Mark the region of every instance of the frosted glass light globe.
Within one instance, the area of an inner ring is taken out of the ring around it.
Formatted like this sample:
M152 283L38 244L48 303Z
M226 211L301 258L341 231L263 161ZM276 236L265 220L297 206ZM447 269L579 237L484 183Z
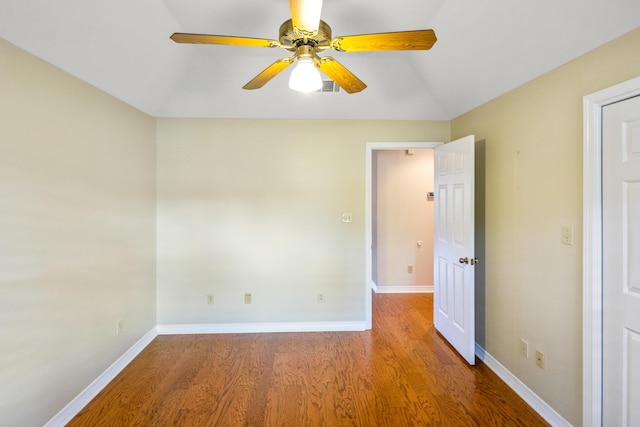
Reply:
M296 66L291 73L289 84L289 88L302 92L310 92L319 91L322 87L322 81L319 70L315 67L313 59L309 57L300 57Z

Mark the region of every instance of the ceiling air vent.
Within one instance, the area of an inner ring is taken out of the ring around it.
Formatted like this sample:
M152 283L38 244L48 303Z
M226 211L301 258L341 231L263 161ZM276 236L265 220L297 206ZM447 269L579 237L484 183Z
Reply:
M337 85L334 81L330 80L326 80L325 82L324 79L322 83L322 87L319 91L319 92L324 93L338 93L342 92L342 91L339 85Z

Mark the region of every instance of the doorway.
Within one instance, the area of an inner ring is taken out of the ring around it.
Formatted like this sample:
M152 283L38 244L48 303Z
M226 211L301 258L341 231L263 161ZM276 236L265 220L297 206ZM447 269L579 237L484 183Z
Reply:
M416 150L374 150L373 173L372 206L373 214L372 229L373 233L372 256L372 285L375 293L418 293L433 292L433 270L434 248L433 242L434 224L434 172L434 149L420 149Z
M598 426L602 424L603 372L602 340L603 326L602 314L603 310L603 251L602 184L603 174L602 161L603 139L603 108L607 105L640 95L640 77L584 97L583 102L584 119L583 216L583 236L584 240L583 253L583 425Z
M375 178L374 174L375 170L374 165L374 152L384 150L409 150L432 149L442 144L441 142L397 142L393 143L377 142L375 143L371 142L366 144L366 166L365 189L365 239L366 251L365 306L365 320L367 329L371 329L372 325L372 304L371 295L373 283L374 249L374 232L375 198L374 187Z

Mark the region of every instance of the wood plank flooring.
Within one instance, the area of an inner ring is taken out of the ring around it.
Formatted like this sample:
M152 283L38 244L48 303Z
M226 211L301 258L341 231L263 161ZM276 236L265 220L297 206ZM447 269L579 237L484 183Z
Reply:
M433 328L432 294L373 294L373 330L363 332L287 333L159 336L67 425L71 426L424 426L544 426L549 425L480 361L473 367L467 365Z

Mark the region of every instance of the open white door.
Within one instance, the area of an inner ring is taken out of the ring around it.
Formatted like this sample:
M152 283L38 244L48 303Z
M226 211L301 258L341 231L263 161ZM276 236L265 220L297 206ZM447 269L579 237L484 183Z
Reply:
M440 146L435 148L434 165L435 185L434 230L434 323L436 328L467 361L471 365L475 365L475 320L474 305L475 293L474 266L476 262L474 251L474 202L475 139L473 135Z

